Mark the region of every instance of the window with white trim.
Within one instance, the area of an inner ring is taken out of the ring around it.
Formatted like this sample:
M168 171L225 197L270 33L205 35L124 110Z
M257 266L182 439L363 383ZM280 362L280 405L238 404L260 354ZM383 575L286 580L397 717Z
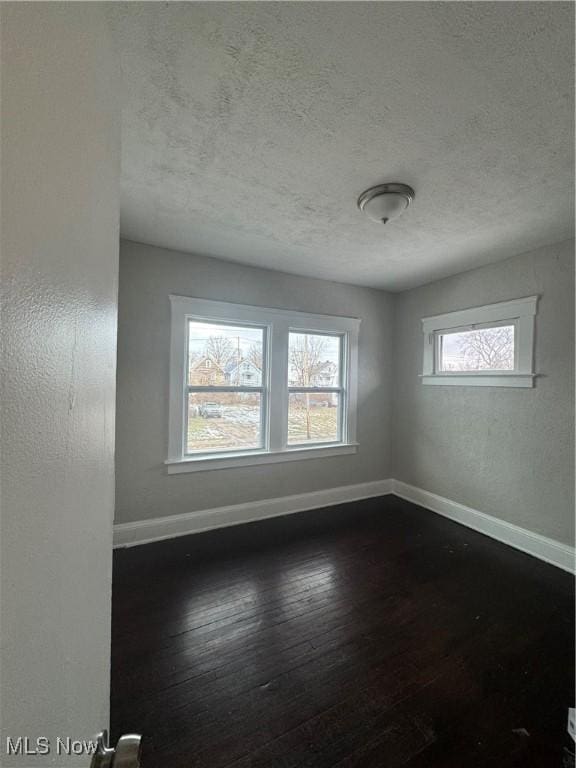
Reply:
M444 385L527 387L532 387L536 376L534 369L534 328L538 296L532 296L423 318L424 350L422 380L424 384Z
M341 442L344 430L343 420L346 391L342 385L342 376L344 368L343 354L346 346L346 337L342 334L313 333L289 330L288 382L288 445Z
M171 344L168 472L172 473L329 456L356 452L357 363L359 319L301 313L176 296L171 296L172 329Z

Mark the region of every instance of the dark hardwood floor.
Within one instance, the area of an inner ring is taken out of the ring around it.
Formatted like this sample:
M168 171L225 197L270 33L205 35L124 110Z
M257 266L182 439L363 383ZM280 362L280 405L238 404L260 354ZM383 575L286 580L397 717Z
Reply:
M122 732L144 733L143 768L224 768L369 767L450 768L529 766L562 767L568 707L574 703L574 581L566 573L392 496L114 552L112 734L115 741Z

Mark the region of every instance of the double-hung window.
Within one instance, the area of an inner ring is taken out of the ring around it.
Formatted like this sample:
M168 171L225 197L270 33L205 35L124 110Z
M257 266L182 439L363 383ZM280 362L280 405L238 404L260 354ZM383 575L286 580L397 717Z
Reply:
M171 348L168 471L172 473L329 456L356 452L357 359L359 319L302 313L175 296L171 296L172 325Z
M343 354L346 348L346 336L342 334L322 334L292 329L289 334L288 379L289 388L288 399L288 445L332 443L341 443L345 430L345 416L344 409L347 392L343 386L343 376L346 366Z
M436 385L532 387L536 375L534 371L534 326L538 297L534 296L422 318L422 326L424 334L423 383Z
M184 455L194 456L229 451L262 449L265 443L266 420L267 348L267 328L253 325L227 324L191 318L186 319L187 342L185 418L183 447Z

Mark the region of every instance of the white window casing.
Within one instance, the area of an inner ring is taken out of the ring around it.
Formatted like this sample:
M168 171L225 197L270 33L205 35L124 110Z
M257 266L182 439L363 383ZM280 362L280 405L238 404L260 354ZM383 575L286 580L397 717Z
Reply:
M356 434L356 420L358 377L358 339L360 320L356 318L320 315L171 295L171 327L168 456L166 463L169 474L316 458L355 453L357 449ZM265 329L265 344L264 357L267 363L261 389L264 439L262 449L190 454L185 452L187 398L189 389L187 378L188 362L188 320L256 326ZM342 400L340 407L341 417L339 440L331 443L288 445L288 396L291 389L288 383L289 346L289 331L336 335L342 337L342 379L337 389Z
M533 387L537 375L534 370L534 340L535 318L537 311L538 295L422 318L422 330L424 335L423 356L422 383L428 385L522 387ZM514 328L514 369L508 370L440 371L440 341L443 334L497 327L511 324Z

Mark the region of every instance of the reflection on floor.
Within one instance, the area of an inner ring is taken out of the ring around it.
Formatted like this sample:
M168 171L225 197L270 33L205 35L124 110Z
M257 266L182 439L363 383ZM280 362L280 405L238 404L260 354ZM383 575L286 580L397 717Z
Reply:
M568 709L574 702L573 581L566 573L394 497L386 497L115 552L113 610L112 736L131 731L144 733L144 767L324 768L330 766L441 768L532 766L561 766Z

